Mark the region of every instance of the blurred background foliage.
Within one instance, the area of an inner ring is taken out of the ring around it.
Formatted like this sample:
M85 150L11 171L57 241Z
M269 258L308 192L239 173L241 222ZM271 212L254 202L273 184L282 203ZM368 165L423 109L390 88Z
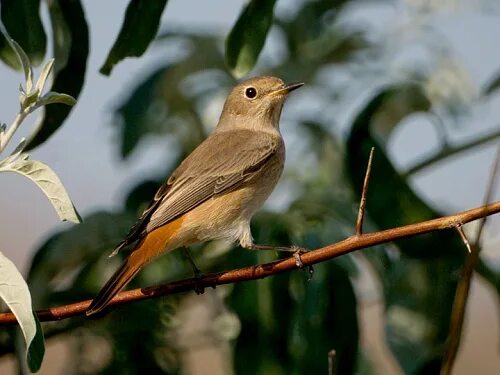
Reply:
M493 76L484 88L476 90L467 79L467 74L446 48L446 40L421 24L413 33L393 36L375 34L362 18L353 17L358 1L326 0L288 2L288 8L275 13L275 1L249 1L228 37L205 30L183 30L166 25L156 34L166 2L131 1L119 36L100 72L108 74L123 57L141 55L156 35L153 48L163 48L169 60L136 84L116 108L114 125L118 128L120 157L127 159L147 137L168 137L171 149L157 180L140 181L130 192L119 212L96 212L84 218L84 223L54 235L37 249L27 276L36 309L93 297L121 260L107 257L172 169L207 136L217 122L217 111L234 82L257 64L252 73L276 75L288 82L300 80L308 84L288 101L281 126L288 146L288 164L270 208L257 214L252 223L256 243L296 245L312 249L340 240L353 233L360 191L370 148L376 149L368 199L366 231L381 230L430 219L446 214L424 200L411 182L414 174L459 152L499 139L498 129L458 148L448 143L447 134L467 119L474 107L490 100L500 85L500 76ZM255 282L222 287L198 297L188 294L121 306L96 320L77 318L44 324L46 338L69 333L73 336L72 364L68 374L188 373L193 360L187 353L195 346L215 347L226 372L241 374L282 374L327 373L327 353L335 349L336 374L371 374L370 357L360 349L360 330L357 311L364 295L356 290L356 281L369 267L379 280L384 303L385 339L402 372L409 374L438 374L449 330L453 298L465 256L465 247L454 231L428 234L348 255L316 266L311 281L305 272L294 272ZM78 96L84 80L88 50L88 30L79 0L48 1L57 65L52 89ZM442 145L406 171L396 167L387 148L393 134L407 120L431 122ZM39 1L1 1L2 21L7 31L29 54L34 62L42 62L47 40L36 9L20 4L39 5ZM281 254L247 252L224 243L197 245L194 258L205 273L271 261ZM158 259L132 281L131 288L192 276L182 253L178 251ZM55 106L50 109L30 147L40 144L62 125L69 109ZM424 49L426 60L402 64L396 74L392 68L406 44ZM476 270L499 292L500 273L482 258ZM13 334L0 333L0 354L13 352ZM0 38L0 59L15 67L5 39ZM418 14L435 12L431 2L414 2ZM13 17L23 17L33 26L28 34L20 31L24 24L12 22ZM271 52L259 57L265 42ZM360 77L371 84L359 88ZM143 25L149 25L143 32L132 33Z

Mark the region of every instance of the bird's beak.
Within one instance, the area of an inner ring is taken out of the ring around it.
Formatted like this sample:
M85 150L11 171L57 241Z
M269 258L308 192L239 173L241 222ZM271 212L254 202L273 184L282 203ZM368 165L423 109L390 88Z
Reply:
M286 85L285 87L271 92L270 94L274 96L277 95L285 95L291 92L292 91L297 89L304 85L304 83L294 83L292 84Z

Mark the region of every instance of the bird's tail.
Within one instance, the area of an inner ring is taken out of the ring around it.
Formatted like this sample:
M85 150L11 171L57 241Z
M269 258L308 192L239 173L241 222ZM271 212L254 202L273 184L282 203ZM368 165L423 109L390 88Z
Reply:
M117 293L139 272L142 267L161 253L166 250L175 248L174 243L167 244L175 235L182 222L183 218L179 218L149 233L143 238L121 266L104 286L88 307L86 314L88 316L98 313L103 310Z
M138 261L133 257L135 253L132 253L124 262L121 266L113 275L96 296L86 311L86 315L89 316L96 314L102 311L119 291L137 274L144 264L144 262Z

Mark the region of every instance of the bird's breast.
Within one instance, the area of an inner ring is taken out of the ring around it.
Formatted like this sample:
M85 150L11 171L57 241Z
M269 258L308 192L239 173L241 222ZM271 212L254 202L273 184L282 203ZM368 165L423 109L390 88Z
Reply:
M192 240L188 242L200 242L217 238L228 238L237 239L242 227L248 224L252 216L264 203L275 187L282 173L284 164L284 150L277 152L264 163L259 170L248 179L244 180L236 189L215 196L185 214L181 230Z

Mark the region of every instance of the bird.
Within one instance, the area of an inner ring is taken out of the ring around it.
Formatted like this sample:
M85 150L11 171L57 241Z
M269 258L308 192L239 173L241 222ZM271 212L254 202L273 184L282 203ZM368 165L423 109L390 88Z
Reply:
M103 287L86 310L86 315L90 316L103 311L116 294L147 264L161 254L180 248L186 248L191 245L217 239L225 239L238 243L243 248L251 250L274 250L289 251L297 255L300 247L279 247L254 244L250 228L250 220L274 189L283 171L285 159L285 146L279 127L280 117L284 103L289 93L301 87L303 83L285 84L280 78L269 76L258 76L239 83L231 90L224 104L218 123L213 132L186 157L158 190L150 203L122 241L116 247L111 255L115 255L122 249L131 245L132 250L120 267Z

